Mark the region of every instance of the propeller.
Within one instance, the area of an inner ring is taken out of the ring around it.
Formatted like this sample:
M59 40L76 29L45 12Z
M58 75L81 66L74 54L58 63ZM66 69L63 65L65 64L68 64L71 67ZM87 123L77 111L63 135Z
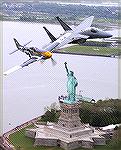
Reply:
M51 56L52 67L53 65L54 67L57 63ZM37 60L39 61L43 64L44 63L46 59L39 59L41 60Z
M51 56L51 61L53 66L55 66L57 63Z

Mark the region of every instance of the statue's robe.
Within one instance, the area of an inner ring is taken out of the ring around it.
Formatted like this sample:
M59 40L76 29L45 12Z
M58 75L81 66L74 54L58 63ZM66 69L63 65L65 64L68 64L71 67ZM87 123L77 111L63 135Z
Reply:
M76 91L76 87L78 84L77 79L70 73L68 73L67 76L68 76L67 87L68 96L68 100L74 102L75 100Z

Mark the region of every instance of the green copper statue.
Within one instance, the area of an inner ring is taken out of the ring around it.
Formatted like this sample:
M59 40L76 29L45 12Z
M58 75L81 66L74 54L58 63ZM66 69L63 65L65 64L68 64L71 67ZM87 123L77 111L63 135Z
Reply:
M78 84L77 80L74 76L74 72L69 70L68 71L67 65L66 61L65 64L64 62L67 74L68 79L67 84L67 89L68 95L67 100L66 98L64 102L67 103L72 104L76 102L75 98L76 92L76 88Z

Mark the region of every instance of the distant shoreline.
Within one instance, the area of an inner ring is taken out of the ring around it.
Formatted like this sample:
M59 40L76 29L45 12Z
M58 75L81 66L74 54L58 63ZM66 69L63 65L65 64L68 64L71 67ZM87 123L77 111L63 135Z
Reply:
M52 53L64 54L77 55L91 56L104 57L112 57L110 58L114 57L112 58L118 58L118 56L108 55L102 55L94 54L96 55L92 54L85 54L73 52L64 52L56 51Z
M40 1L38 2L51 3L66 4L64 5L68 4L66 5L70 4L75 5L82 5L95 6L117 6L118 8L119 3L113 2L107 3L109 2L96 3L92 3L94 2L90 3L92 2L88 3L85 2L84 4L83 0L81 3L80 1L77 2L73 1L75 2L69 1L71 2L65 1L60 1L54 0L56 1L51 1L47 0L49 1Z
M82 5L97 6L118 6L119 2L120 1L115 1L111 2L105 1L101 2L103 1L99 2L100 1L94 2L96 1L91 0L88 2L87 2L84 0L80 2L80 0L69 0L71 1L65 0L39 0L36 2L41 3L51 3L66 4L78 5ZM17 2L20 3L24 3L25 2L32 3L35 1L33 0L27 0L19 1L21 0L16 0L16 4ZM4 0L4 2L9 2L9 0ZM14 0L13 2L15 2Z

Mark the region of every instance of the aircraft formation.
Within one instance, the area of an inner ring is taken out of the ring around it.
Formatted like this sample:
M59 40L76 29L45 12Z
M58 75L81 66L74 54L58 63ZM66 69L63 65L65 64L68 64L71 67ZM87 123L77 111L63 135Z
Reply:
M4 71L4 75L8 75L13 72L31 64L35 62L39 61L43 62L48 59L51 59L53 65L57 64L56 63L56 61L52 58L52 54L55 50L63 48L63 46L67 45L68 44L79 44L79 45L85 42L86 42L87 39L100 38L107 38L112 37L112 35L106 32L96 28L92 27L91 27L94 17L95 16L90 16L83 21L77 26L73 28L72 28L69 26L63 21L58 17L56 17L60 24L63 28L65 32L62 34L57 38L45 27L43 27L47 34L51 40L51 41L48 45L41 49L39 49L35 47L27 47L27 46L31 41L23 45L23 47L14 37L14 41L16 45L17 49L10 53L10 55L18 51L19 50L29 56L29 59L20 65L14 67L5 72Z

